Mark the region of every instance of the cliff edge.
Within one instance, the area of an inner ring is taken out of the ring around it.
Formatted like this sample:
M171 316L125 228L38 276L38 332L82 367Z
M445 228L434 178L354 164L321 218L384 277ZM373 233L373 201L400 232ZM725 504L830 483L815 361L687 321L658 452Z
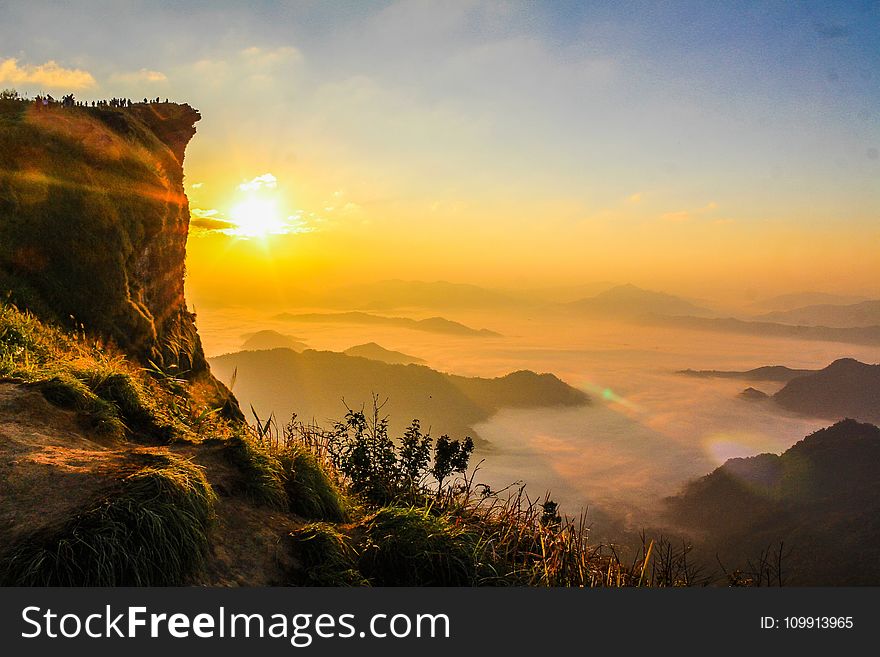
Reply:
M189 105L172 103L138 104L126 108L41 106L23 101L0 102L0 293L45 320L105 338L139 360L197 373L208 369L192 316L184 300L184 272L189 210L183 184L184 150L192 137L201 114Z

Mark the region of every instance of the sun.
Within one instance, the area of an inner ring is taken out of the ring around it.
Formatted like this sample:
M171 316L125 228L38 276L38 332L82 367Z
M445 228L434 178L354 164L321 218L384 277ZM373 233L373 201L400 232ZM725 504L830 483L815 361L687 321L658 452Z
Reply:
M250 198L239 203L231 209L230 216L235 226L232 232L236 236L264 239L273 234L280 234L284 232L284 223L279 215L278 209L274 200L255 198Z

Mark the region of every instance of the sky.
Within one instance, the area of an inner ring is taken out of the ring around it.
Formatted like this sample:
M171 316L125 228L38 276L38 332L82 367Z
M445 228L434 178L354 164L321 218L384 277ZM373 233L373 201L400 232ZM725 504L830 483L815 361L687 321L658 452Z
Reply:
M29 94L74 92L78 98L159 97L191 104L203 113L184 165L194 227L188 244L188 293L204 304L251 295L288 303L298 290L388 278L469 282L508 288L611 280L694 295L744 299L801 289L880 296L880 2L426 2L11 2L0 0L0 85Z

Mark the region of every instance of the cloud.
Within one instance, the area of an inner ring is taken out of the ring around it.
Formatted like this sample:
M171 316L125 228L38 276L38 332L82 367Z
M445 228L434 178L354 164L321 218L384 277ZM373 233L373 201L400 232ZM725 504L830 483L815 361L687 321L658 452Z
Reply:
M224 232L234 230L235 226L233 223L221 219L205 218L193 218L190 223L191 227L202 230L206 232Z
M280 234L299 234L315 232L316 228L310 225L303 217L302 212L298 212L295 214L287 217L287 219L282 229L284 231Z
M663 221L675 223L679 223L688 221L698 216L713 212L718 206L717 202L711 201L704 206L691 210L682 210L664 213L660 217Z
M194 75L190 85L207 85L215 89L229 90L230 85L235 85L238 91L239 97L247 98L249 94L264 93L271 89L273 95L277 95L281 87L289 86L292 76L301 69L303 58L299 50L288 46L269 49L254 46L219 57L208 57L200 59L191 66L189 75Z
M143 68L138 71L114 74L111 78L112 81L127 82L148 82L152 83L159 82L163 82L167 80L167 76L163 73L159 71Z
M229 236L245 239L256 236L252 227L244 226L226 218L216 209L191 208L190 212L191 216L190 226L198 233L218 233ZM265 230L265 235L286 235L312 233L317 230L312 224L322 220L313 213L309 213L311 222L304 219L302 210L275 222Z
M204 186L204 182L198 182L190 185L191 190L192 189L200 189Z
M235 224L220 217L219 211L215 209L211 209L191 208L190 212L191 216L190 226L204 232L223 232L235 229Z
M0 82L15 84L34 84L52 88L60 88L74 90L95 87L97 83L92 75L85 70L64 68L52 60L40 65L19 65L18 59L12 58L0 61Z
M267 188L275 188L277 185L277 179L272 173L265 173L239 185L238 189L242 191L256 191L264 187Z
M273 49L267 49L254 46L242 50L241 53L247 61L260 67L269 67L280 63L289 62L298 62L302 59L302 55L298 49L289 46L285 46Z
M642 194L641 192L637 192L628 197L628 201L631 203L636 204L642 201Z

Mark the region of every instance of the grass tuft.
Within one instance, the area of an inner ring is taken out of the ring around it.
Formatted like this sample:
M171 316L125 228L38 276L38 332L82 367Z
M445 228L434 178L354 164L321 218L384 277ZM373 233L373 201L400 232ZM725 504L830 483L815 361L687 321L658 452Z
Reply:
M19 542L0 557L0 583L6 586L155 586L180 585L204 563L209 551L208 533L212 521L215 496L202 471L187 461L165 454L148 456L150 463L122 480L119 489L92 508L79 514L57 531L46 530Z
M313 454L294 446L280 456L280 461L286 475L284 485L289 502L290 511L305 518L338 522L345 522L348 518L348 512L345 500L335 483L329 476Z
M431 515L429 509L385 507L365 521L365 544L359 560L360 570L373 584L383 586L465 586L475 584L477 576L475 555L478 541L476 536L465 529L450 522L447 517Z
M88 426L105 435L121 436L125 428L119 417L116 409L112 404L98 396L81 381L67 372L61 372L31 385L38 391L51 403L62 408L76 411L86 422Z
M88 368L76 370L76 375L102 400L114 405L127 428L135 434L144 434L167 442L174 438L175 430L171 423L162 420L150 402L142 384L136 381L131 374L123 370L120 363L106 362Z
M252 440L240 435L229 437L224 452L227 460L240 470L244 479L244 494L256 503L278 510L287 510L289 504L285 486L283 469L279 461Z
M309 586L360 586L369 585L368 581L362 576L357 567L357 554L349 539L330 523L319 522L306 525L292 532L290 536L293 554L301 563L301 567L296 573L294 584Z

